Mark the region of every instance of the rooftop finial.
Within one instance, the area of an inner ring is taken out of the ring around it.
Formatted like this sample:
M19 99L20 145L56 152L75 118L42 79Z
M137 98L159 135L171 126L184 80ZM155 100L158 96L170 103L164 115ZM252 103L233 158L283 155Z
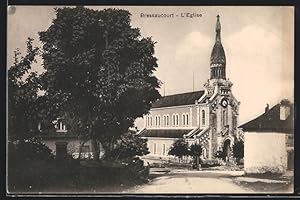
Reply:
M220 32L221 30L221 25L219 20L220 16L218 14L217 17L216 28L216 32Z

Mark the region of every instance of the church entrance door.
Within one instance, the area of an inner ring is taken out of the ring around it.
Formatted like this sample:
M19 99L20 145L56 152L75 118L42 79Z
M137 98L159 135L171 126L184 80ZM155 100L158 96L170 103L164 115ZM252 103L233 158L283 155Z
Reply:
M230 148L230 140L228 139L224 141L224 154L225 158L224 159L225 161L229 161L231 151Z

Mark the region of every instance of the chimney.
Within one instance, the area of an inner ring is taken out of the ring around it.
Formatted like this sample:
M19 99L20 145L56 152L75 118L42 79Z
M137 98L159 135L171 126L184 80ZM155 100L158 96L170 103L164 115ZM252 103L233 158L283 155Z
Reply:
M286 120L290 114L290 104L289 100L285 99L281 101L280 104L280 120Z
M269 104L266 104L265 111L266 114L269 110Z

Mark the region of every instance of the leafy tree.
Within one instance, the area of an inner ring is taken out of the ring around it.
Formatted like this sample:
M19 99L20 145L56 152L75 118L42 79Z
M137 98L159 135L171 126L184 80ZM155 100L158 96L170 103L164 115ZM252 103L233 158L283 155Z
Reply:
M238 163L240 162L240 161L244 156L244 142L242 140L238 140L234 143L233 148L233 157L235 157L236 158Z
M38 75L34 72L31 71L33 62L36 62L36 57L39 53L39 48L32 45L34 39L28 38L26 43L27 47L27 51L25 57L20 57L21 53L19 49L16 49L14 57L14 64L9 68L8 73L8 123L9 139L10 141L21 140L27 139L33 135L33 131L37 128L37 115L38 111L36 106L36 102L38 98L38 93L40 86Z
M94 158L99 159L99 141L103 146L107 154L112 151L114 142L133 125L135 119L148 112L152 103L160 97L158 90L160 83L153 73L157 67L157 60L154 56L154 43L151 38L143 38L138 28L132 28L130 22L130 14L127 10L117 9L93 10L82 7L56 9L56 17L49 28L45 31L39 33L43 48L42 54L44 67L46 71L42 76L42 83L45 94L44 98L50 102L47 113L51 113L52 118L58 117L61 110L71 118L65 118L77 123L66 122L73 125L68 127L70 131L84 134L83 138L92 139Z
M189 155L193 157L193 158L196 162L196 165L198 169L199 167L199 161L200 157L202 154L202 148L201 144L194 143L190 146L189 151Z
M215 153L215 157L218 158L225 160L226 156L225 152L223 150L219 150Z
M131 158L137 156L142 156L150 153L147 146L147 139L143 139L138 136L133 132L129 132L126 134L122 135L120 140L119 141L115 146L111 154L112 156L112 158L118 159L122 159Z
M179 158L179 162L181 161L183 156L191 155L190 154L188 144L184 139L178 139L180 140L176 140L172 145L168 153L168 155L173 155Z

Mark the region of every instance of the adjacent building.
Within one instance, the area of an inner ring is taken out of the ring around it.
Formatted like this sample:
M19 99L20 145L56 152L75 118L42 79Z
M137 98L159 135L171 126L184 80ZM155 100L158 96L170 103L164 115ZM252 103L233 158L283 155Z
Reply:
M215 43L210 58L210 77L204 84L204 90L193 92L164 96L152 104L152 107L148 114L144 116L144 128L138 133L140 136L148 139L148 147L150 151L150 157L155 157L163 159L167 159L169 150L174 141L181 138L185 138L190 143L196 142L201 144L203 148L202 154L204 159L213 159L218 150L225 151L228 159L232 157L232 146L238 131L237 128L240 102L234 96L231 89L233 84L226 76L226 61L225 52L221 40L221 30L220 17L217 15Z
M281 102L270 109L268 105L267 106L264 113L256 118L240 126L244 133L244 168L246 173L263 173L267 172L282 173L288 170L293 170L294 166L294 105L287 100L282 100Z

